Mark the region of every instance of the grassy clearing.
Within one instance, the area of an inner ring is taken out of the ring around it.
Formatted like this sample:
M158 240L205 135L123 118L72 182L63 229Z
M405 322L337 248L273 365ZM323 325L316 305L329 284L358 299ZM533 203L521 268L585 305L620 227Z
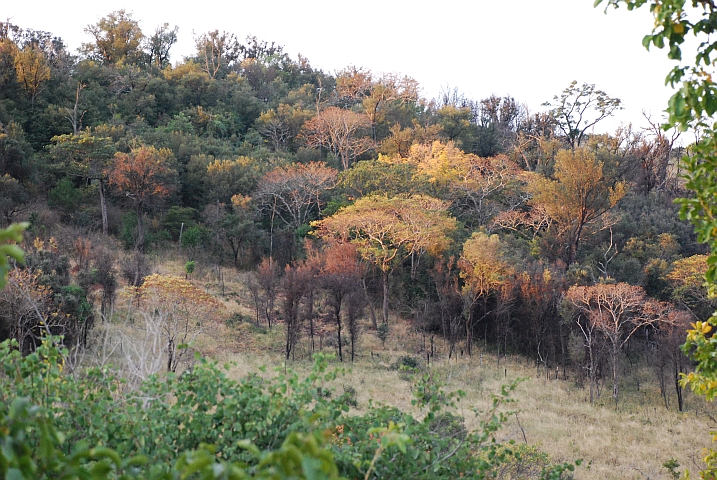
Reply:
M498 439L523 443L525 437L529 443L538 445L556 461L569 461L581 457L589 467L580 469L575 478L583 479L670 478L662 464L672 458L693 471L699 470L701 452L710 442L709 428L714 426L715 407L688 393L685 414L665 409L656 383L647 366L623 379L625 394L616 407L607 388L595 406L589 404L587 390L576 384L575 378L547 380L545 373L519 357L502 358L499 365L494 354L484 353L482 363L479 352L471 358L465 357L449 361L443 356L424 368L445 384L447 390L464 390L467 395L457 411L465 417L467 429L476 428L480 422L473 409L485 411L502 385L523 378L514 396L517 402L509 407L512 413ZM385 350L367 324L361 343L361 357L353 364L345 363L347 374L337 380L335 388L340 393L345 386L356 388L359 411L370 401L387 404L411 411L412 383L394 368L395 361L407 352L416 352L423 339L411 331L407 322L394 321ZM244 325L219 334L230 348L214 351L220 360L235 362L229 375L239 377L255 371L261 366L280 368L284 364L281 352L281 326L266 333L255 334L255 327ZM307 371L311 365L305 347L298 361L290 362L289 367L301 373ZM637 378L641 381L639 390L635 387Z
M715 427L717 414L714 405L686 392L686 413L665 409L656 380L648 364L623 370L621 399L618 406L612 401L608 384L595 405L589 405L587 390L570 371L567 378L556 380L554 370L550 375L522 357L510 355L499 359L480 343L473 356L447 360L447 345L439 338L434 338L435 357L426 366L425 349L430 348L430 340L417 333L409 322L392 317L387 341L384 347L367 320L363 323L356 362L334 363L347 371L333 386L337 394L352 386L357 394L357 411L365 409L369 402L388 404L407 411L412 411L412 381L396 368L397 361L406 354L418 360L422 372L429 372L449 390L464 390L466 395L456 412L465 417L467 429L477 428L481 419L472 412L488 410L493 394L499 392L502 385L523 378L514 395L516 402L508 407L512 412L498 440L535 443L555 461L571 461L581 457L585 462L575 476L579 479L618 479L671 478L662 464L672 458L695 473L699 469L701 452L710 442L709 430ZM256 326L254 312L241 283L237 281L226 281L222 299L226 307L225 319L239 312L242 321L228 325L222 322L207 324L192 348L223 363L233 363L228 375L235 378L258 372L260 367L268 367L262 375L273 375L273 369L284 369L284 336L283 323L269 330L264 323ZM309 338L303 337L288 367L301 374L308 373L312 364ZM328 336L314 340L315 347L326 353L336 353L336 348L326 347ZM205 282L204 286L214 293L221 291L218 283ZM180 265L173 265L166 273L178 274Z

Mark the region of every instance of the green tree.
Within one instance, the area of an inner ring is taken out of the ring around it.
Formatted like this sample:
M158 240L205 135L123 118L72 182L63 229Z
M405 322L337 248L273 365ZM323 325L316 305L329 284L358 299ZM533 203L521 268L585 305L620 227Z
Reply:
M116 150L111 139L106 137L98 137L86 132L82 132L78 135L62 135L51 138L55 144L47 147L48 153L68 175L85 179L90 182L96 182L99 194L102 219L102 227L104 236L108 234L108 223L106 199L106 193L109 176L109 169Z
M610 116L617 110L621 108L621 100L607 95L604 91L596 89L595 85L584 83L579 87L577 81L573 81L559 96L554 96L553 100L542 104L551 108L550 112L556 120L558 127L563 134L569 147L573 149L581 145L586 132L602 120Z

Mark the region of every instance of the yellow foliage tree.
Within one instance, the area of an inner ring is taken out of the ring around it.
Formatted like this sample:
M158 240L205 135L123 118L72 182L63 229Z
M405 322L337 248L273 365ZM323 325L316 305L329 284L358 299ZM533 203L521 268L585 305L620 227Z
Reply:
M139 298L140 311L145 321L145 327L157 333L162 338L162 342L166 348L166 361L167 371L176 371L179 362L187 351L187 347L203 330L204 325L214 319L218 312L224 308L222 304L207 292L181 277L172 275L153 274L145 278L143 284L139 287L132 288L130 292Z
M464 313L465 321L467 354L472 355L472 336L476 321L475 309L480 301L482 305L482 319L489 315L488 306L488 301L491 295L498 293L509 280L512 270L502 255L502 245L497 235L487 235L481 232L476 232L464 243L462 255L458 263L460 275L464 282L462 289L462 293L464 300Z
M626 194L626 187L624 183L604 174L604 164L599 160L594 152L583 148L572 150L561 150L556 157L554 178L535 176L527 187L533 196L530 204L545 211L557 229L558 237L563 240L563 244L566 251L566 260L569 265L576 261L580 242L584 236L586 227L594 224Z

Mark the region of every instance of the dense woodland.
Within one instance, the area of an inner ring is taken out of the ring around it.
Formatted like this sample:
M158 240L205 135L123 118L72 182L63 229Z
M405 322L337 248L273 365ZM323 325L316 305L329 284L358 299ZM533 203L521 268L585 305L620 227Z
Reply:
M420 96L418 82L397 73L378 73L355 65L330 74L312 66L305 57L292 58L273 42L216 31L195 34L196 54L179 60L171 55L179 30L166 24L144 33L130 14L117 10L87 27L88 41L75 52L53 33L0 21L0 209L3 227L19 221L31 222L25 240L26 262L12 271L7 287L0 292L0 339L15 338L24 354L36 349L43 332L63 334L68 348L92 346L94 325L112 320L120 291L133 290L162 325L175 322L164 337L162 365L142 365L146 372L176 369L197 318L223 314L218 301L190 282L194 268L204 268L221 287L227 274L243 271L253 316L244 320L285 331L285 359L295 359L297 346L309 352L331 335L342 362L360 355L361 321L385 337L395 315L410 319L419 333L447 340L449 357L473 355L478 343L500 354L522 354L547 370L578 375L596 396L605 384L618 401L621 370L632 366L631 355L650 359L666 405L682 409L682 391L676 379L692 365L679 349L689 323L709 316L716 306L701 282L708 262L689 225L679 220L674 198L689 195L682 187L678 162L688 141L661 129L657 119L643 118L610 134L596 134L622 101L590 84L555 85L557 94L535 113L511 97L467 98L455 89L429 100ZM173 252L186 262L187 278L156 275L150 257L160 252ZM195 310L164 311L156 305L177 305L176 296L193 299ZM430 360L434 350L428 341L420 355Z

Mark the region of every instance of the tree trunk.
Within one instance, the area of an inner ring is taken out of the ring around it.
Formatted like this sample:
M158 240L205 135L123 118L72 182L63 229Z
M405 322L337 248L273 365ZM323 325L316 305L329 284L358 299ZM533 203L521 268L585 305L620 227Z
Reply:
M362 283L365 297L368 305L372 323L374 330L378 330L378 326L376 314L373 303L369 297L366 283L365 278L362 278Z
M619 395L619 369L618 364L619 346L613 345L612 359L613 363L613 397L617 405Z
M99 178L99 188L101 208L102 220L102 227L104 236L108 236L108 222L106 202L105 193L104 178Z
M680 382L681 366L681 362L680 357L681 353L678 349L674 364L674 380L677 398L678 404L678 408L679 412L683 412L684 407L684 403L682 387Z
M140 253L144 253L145 245L145 237L143 217L142 212L140 207L137 210L138 231L138 235L136 243L136 250L140 252Z
M389 304L389 276L388 271L382 271L383 289L383 322L388 324Z
M341 331L341 327L340 308L338 308L336 312L337 330L337 338L339 357L339 361L343 362L342 346Z

